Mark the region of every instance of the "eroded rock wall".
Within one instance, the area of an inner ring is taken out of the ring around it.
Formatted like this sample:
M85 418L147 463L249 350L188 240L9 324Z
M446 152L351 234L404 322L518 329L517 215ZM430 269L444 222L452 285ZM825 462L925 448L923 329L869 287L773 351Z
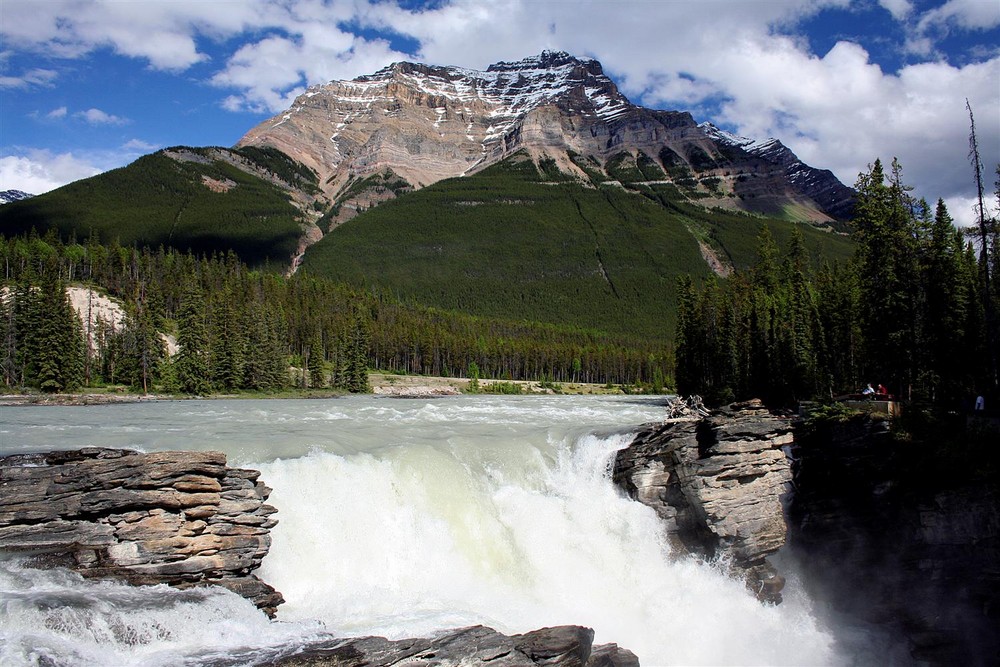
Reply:
M0 457L0 550L32 555L39 564L66 566L88 577L121 579L134 584L168 584L180 587L204 584L221 585L248 598L271 616L283 600L280 594L253 574L271 546L270 530L276 523L273 507L264 503L271 490L258 479L258 471L229 468L222 452L160 452L147 454L118 449L88 448L71 451Z
M833 422L815 430L796 434L794 453L795 492L788 503L789 549L803 575L802 582L812 597L842 615L884 628L905 643L909 654L923 665L994 665L1000 663L1000 493L993 475L983 472L995 465L995 454L968 446L964 452L916 439L894 439L887 421L861 416L842 422Z
M791 467L785 449L792 441L792 427L789 419L772 415L757 401L734 405L705 419L679 421L650 427L639 434L633 443L616 455L612 479L632 497L654 509L664 522L668 538L676 551L710 558L723 553L730 555L734 568L743 573L750 588L761 600L780 602L784 581L765 560L785 543L786 527L781 500L791 479Z

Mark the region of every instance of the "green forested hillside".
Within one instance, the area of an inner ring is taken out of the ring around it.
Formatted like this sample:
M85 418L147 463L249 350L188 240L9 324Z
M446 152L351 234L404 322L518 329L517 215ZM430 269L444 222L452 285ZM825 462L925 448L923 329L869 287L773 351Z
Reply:
M201 253L232 250L253 267L273 262L284 268L296 250L300 230L297 218L300 214L281 188L213 157L213 151L226 149L174 149L191 157L182 161L167 156L163 151L143 157L126 167L73 183L46 194L0 207L0 232L6 236L28 233L33 227L40 235L53 228L66 240L72 235L82 240L93 234L106 244L117 239L122 245L165 246ZM302 167L275 150L244 149L244 153L230 153L279 178L293 180L300 188L316 187Z
M45 239L33 234L0 241L0 381L9 390L58 391L115 385L198 394L238 390L273 391L290 386L366 391L368 370L453 376L476 375L492 378L643 385L658 392L670 386L673 361L671 346L661 341L580 331L572 328L478 317L397 303L390 295L352 289L325 280L299 275L287 278L268 272L251 270L233 255L202 257L161 248L156 250L61 243L52 231ZM123 303L124 319L85 307L78 318L67 299L66 285L93 287ZM171 358L158 332L174 334L179 351Z
M303 271L360 286L374 286L422 304L481 315L555 323L624 334L670 338L675 325L676 277L687 274L703 280L711 274L698 246L699 239L737 266L752 264L756 237L765 221L779 239L790 237L791 223L705 209L678 201L666 187L659 191L620 179L620 183L584 184L543 165L542 174L525 156L516 157L473 176L444 181L384 204L341 226L307 251ZM850 252L847 239L807 227L807 245L818 254L842 258ZM636 179L644 177L636 167Z

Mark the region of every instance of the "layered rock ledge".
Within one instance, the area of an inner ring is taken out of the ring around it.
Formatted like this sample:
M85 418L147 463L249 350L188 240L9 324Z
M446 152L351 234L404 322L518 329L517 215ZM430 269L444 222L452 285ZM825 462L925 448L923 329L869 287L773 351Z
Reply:
M258 480L259 472L228 467L222 452L162 452L145 454L129 450L86 448L80 450L0 457L0 551L28 554L40 565L68 567L87 577L120 579L136 585L163 583L182 588L210 584L222 586L247 598L272 617L283 600L280 594L253 574L270 548L275 508L264 503L271 490Z
M649 427L639 433L631 445L616 454L612 479L633 498L653 508L663 521L674 552L712 558L726 553L734 569L743 575L749 588L763 601L780 603L784 580L765 559L785 543L787 530L781 501L793 476L786 448L793 440L791 420L773 415L757 401L732 405L706 418L681 419Z
M293 655L276 656L267 663L276 667L354 667L358 665L373 667L436 665L489 665L493 667L639 667L639 661L633 653L614 644L593 646L594 630L579 626L560 626L532 631L524 634L508 636L484 626L473 626L443 633L434 638L390 640L380 637L339 638L296 649Z

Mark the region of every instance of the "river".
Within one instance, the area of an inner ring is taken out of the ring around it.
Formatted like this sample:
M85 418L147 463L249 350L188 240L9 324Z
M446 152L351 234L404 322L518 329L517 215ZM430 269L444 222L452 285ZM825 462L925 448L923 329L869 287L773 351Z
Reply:
M594 627L597 643L615 642L634 651L644 665L840 664L835 642L792 577L781 606L763 606L717 567L687 558L672 560L653 511L624 497L609 480L609 463L639 425L664 417L656 398L464 396L436 399L343 398L324 400L225 400L140 403L84 407L0 407L0 449L4 454L97 445L153 451L179 449L225 451L232 466L257 468L273 491L269 501L278 509L272 547L258 575L284 594L286 601L273 622L240 597L222 590L176 591L163 586L136 589L110 582L86 581L66 571L35 571L12 557L0 561L0 664L189 665L265 659L271 646L305 644L322 635L424 636L441 629L482 623L509 634L563 623Z

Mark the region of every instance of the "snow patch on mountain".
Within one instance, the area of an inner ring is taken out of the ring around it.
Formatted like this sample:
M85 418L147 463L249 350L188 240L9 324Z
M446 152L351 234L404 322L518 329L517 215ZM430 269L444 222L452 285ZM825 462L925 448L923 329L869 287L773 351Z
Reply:
M0 191L0 205L9 203L33 197L34 195L18 190L10 189L11 190Z

